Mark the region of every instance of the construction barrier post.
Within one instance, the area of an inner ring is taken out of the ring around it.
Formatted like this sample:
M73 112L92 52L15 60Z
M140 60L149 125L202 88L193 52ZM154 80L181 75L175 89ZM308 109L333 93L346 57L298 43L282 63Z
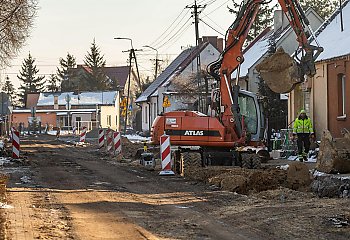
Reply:
M114 132L113 137L114 151L114 155L116 156L120 154L121 154L122 150L121 145L121 137L120 132Z
M160 175L174 175L174 173L171 168L171 157L170 140L170 136L163 134L160 138L160 150L162 170L159 174Z
M20 145L19 132L15 130L14 129L12 136L12 152L13 152L12 156L14 159L18 159L20 156Z
M111 129L107 129L109 130L107 136L107 150L106 148L107 153L111 152L113 147L113 131Z
M84 143L86 139L86 136L87 128L85 127L84 126L80 135L80 142L83 143Z
M105 135L104 129L99 129L98 140L98 148L101 150L102 149L104 145L104 141Z

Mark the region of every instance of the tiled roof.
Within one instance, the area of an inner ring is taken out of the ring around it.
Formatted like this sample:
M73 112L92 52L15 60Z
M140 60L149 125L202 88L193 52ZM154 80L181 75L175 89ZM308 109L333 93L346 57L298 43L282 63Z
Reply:
M173 76L178 74L182 72L202 51L209 43L205 42L197 47L192 47L181 52L175 59L152 83L136 100L136 102L142 102L147 101L147 98L153 94L158 88L160 86L168 80Z
M119 81L119 86L120 84L121 88L124 88L128 78L130 66L117 66L115 67L104 67L105 74L110 78L110 79L115 80L115 79ZM70 70L71 71L80 71L78 70L83 69L87 72L91 74L92 72L92 71L88 66L84 65L78 65L77 67Z

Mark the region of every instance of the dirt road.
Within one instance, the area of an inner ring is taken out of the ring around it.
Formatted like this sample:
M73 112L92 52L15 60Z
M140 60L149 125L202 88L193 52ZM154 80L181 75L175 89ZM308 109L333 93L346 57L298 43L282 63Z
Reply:
M93 146L85 147L78 147L57 141L48 136L23 140L22 150L27 152L31 165L23 171L12 172L7 194L8 201L14 208L0 210L6 214L7 222L6 238L11 239L350 239L350 230L348 226L340 227L334 223L335 219L350 219L349 199L318 199L310 193L303 193L285 189L257 193L246 196L224 191L215 191L202 183L187 180L177 176L169 177L160 177L158 173L145 170L141 167L115 161L100 155Z

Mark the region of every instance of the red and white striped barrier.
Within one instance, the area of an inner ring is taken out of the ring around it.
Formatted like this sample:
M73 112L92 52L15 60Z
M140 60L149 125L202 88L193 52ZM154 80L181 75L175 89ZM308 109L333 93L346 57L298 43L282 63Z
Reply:
M14 129L12 136L12 153L13 151L12 157L16 159L18 159L20 156L20 145L19 132L15 130Z
M13 125L10 130L10 137L9 135L10 139L11 141L13 138L13 134L15 130L16 132L16 129Z
M159 174L160 175L174 175L174 173L171 168L171 155L170 140L170 136L163 134L160 138L160 150L162 170Z
M113 147L113 131L110 129L108 129L107 132L106 137L107 135L107 143L106 150L107 152L111 152Z
M84 126L80 135L80 142L83 143L84 143L86 139L86 136L87 128L85 127Z
M104 144L104 140L105 136L104 135L104 131L103 129L99 129L98 140L98 148L101 149L103 148Z
M122 150L121 145L121 137L120 132L114 132L113 137L114 151L114 155L116 156L121 153Z

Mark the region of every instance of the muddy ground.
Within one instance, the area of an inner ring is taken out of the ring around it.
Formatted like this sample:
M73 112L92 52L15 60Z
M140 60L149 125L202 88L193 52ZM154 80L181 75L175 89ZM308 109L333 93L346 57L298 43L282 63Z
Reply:
M213 184L184 178L177 176L159 176L157 171L148 171L127 161L119 162L98 152L95 145L79 147L56 140L48 135L22 140L22 150L26 152L31 165L17 168L1 168L0 171L6 172L10 177L7 187L6 201L14 208L0 209L0 214L6 218L6 226L5 239L350 239L350 227L346 224L350 217L349 199L321 199L306 191L295 191L282 184L273 189L248 190L243 194L222 190Z

